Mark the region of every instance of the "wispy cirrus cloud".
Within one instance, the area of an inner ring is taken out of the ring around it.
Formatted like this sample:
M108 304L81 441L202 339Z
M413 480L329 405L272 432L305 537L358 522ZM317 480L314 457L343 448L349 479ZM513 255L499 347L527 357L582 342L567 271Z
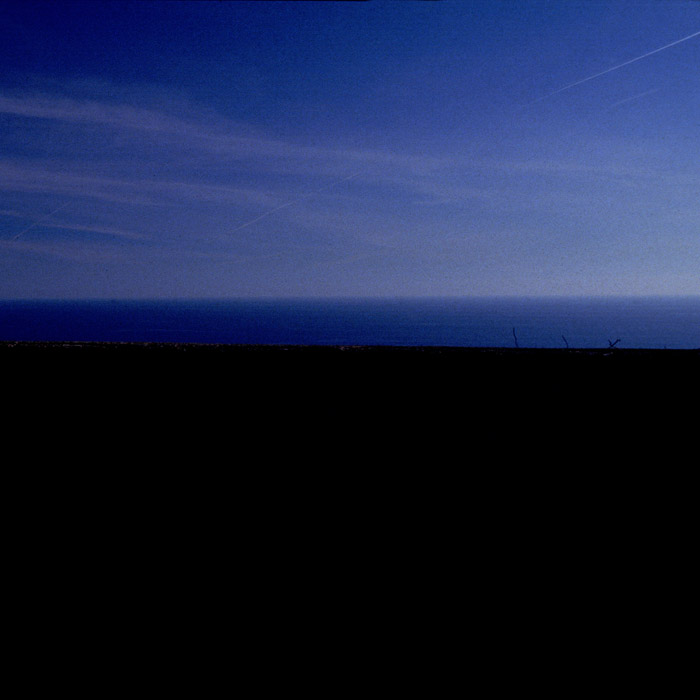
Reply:
M37 241L19 238L19 240L11 241L0 239L0 249L10 253L23 253L81 263L102 263L125 262L130 259L129 253L119 246L110 245L103 242L69 241L64 240L56 241Z
M37 233L39 219L69 200L76 203L45 224L56 234L56 243L26 239L23 230L5 228L2 237L25 251L57 256L61 251L60 231L102 235L101 242L109 248L109 236L128 242L155 241L167 246L176 238L189 255L208 255L197 246L204 240L219 248L211 255L224 256L227 241L237 253L246 248L235 245L266 230L259 244L260 255L284 238L284 249L304 248L305 242L296 243L284 229L318 233L355 251L362 237L381 243L391 231L412 231L405 236L416 239L437 227L469 227L466 207L497 212L578 204L571 184L647 178L654 173L651 168L588 158L471 158L465 148L446 151L338 146L323 133L285 140L190 104L178 110L164 101L161 106L44 94L0 94L0 113L9 117L5 137L17 130L17 139L39 143L33 150L5 149L9 155L0 159L0 192L31 198L35 209L24 225L28 235ZM547 190L532 197L533 187L521 188L527 176L549 177ZM68 234L63 239L67 255L80 258L76 241ZM85 241L86 251L99 247L100 241Z
M195 182L149 179L136 176L129 178L113 178L76 166L72 167L49 161L36 161L0 160L0 189L86 198L93 198L116 203L153 205L184 200L258 206L271 206L276 203L275 197L257 189Z
M5 149L8 155L0 159L0 191L10 194L9 201L27 197L25 228L5 226L1 236L19 251L83 261L112 236L126 242L155 241L169 248L175 240L192 257L243 255L258 246L254 257L269 255L276 237L267 234L253 244L261 224L284 225L303 232L321 248L341 239L354 251L365 245L355 232L367 225L365 192L381 187L387 196L439 201L439 175L459 163L454 157L379 148L336 146L322 134L295 140L279 138L194 105L168 104L141 106L138 101L116 103L106 98L68 98L58 94L0 93L0 113L9 118L4 138L10 138L16 128L18 147ZM301 250L308 244L281 231L285 249ZM99 241L84 239L84 254L74 236L81 233L103 236ZM45 214L63 206L63 199L75 204L44 221ZM209 254L202 247L206 240L214 247ZM115 250L109 256L126 254Z
M440 156L378 148L327 147L321 136L312 143L271 138L242 124L208 111L198 112L191 104L181 117L162 109L98 100L69 98L47 95L0 94L0 113L31 121L48 121L42 128L50 134L54 124L82 125L102 130L102 136L89 138L91 160L77 163L59 155L51 160L18 162L0 161L1 186L98 197L112 201L155 204L173 197L271 209L309 189L303 185L295 190L281 182L272 185L269 181L259 188L237 186L234 181L239 173L275 174L281 177L344 178L353 173L356 180L405 186L436 195L436 201L455 198L493 196L490 189L461 183L455 188L447 184L441 193L437 192L446 172L483 170L599 176L642 177L649 175L649 168L632 169L609 162L592 164L575 159L530 159L524 160L474 159L458 151ZM120 143L115 149L110 135L126 134L139 142ZM187 180L173 178L177 172L187 172ZM313 181L311 188L326 185L322 180ZM122 170L129 177L114 177Z
M388 149L330 148L315 144L294 142L267 137L259 133L251 137L251 127L208 112L197 115L192 111L186 119L158 110L102 101L72 99L43 95L6 95L0 95L0 113L17 117L96 126L112 130L140 133L147 137L163 139L163 145L173 145L172 138L177 139L176 146L213 155L245 160L265 159L260 165L266 170L274 170L277 164L282 171L290 171L288 160L296 160L302 171L307 172L311 164L317 173L333 165L343 168L359 165L385 167L400 167L416 172L432 171L450 164L451 158L392 152Z
M89 225L58 219L53 215L65 207L63 206L36 220L30 213L13 210L0 210L0 216L21 220L24 228L7 240L13 241L17 240L27 231L42 223L53 229L58 229L101 234L107 236L133 240L146 240L150 239L145 234L120 228L93 224ZM66 207L72 203L65 203ZM27 226L27 222L33 222Z
M53 230L130 232L123 222L146 208L160 209L166 216L162 219L150 209L130 238L142 236L164 240L172 236L221 239L264 220L293 222L295 226L323 227L325 221L337 236L339 219L326 217L321 201L351 196L353 189L333 187L334 183L352 179L361 185L396 187L408 196L415 188L399 184L399 180L430 181L456 164L454 158L376 148L328 147L325 137L293 141L268 136L256 129L192 105L176 104L178 115L164 99L159 107L112 101L106 98L68 98L58 94L0 93L0 113L10 117L3 138L8 142L16 135L14 146L4 149L8 156L0 159L0 192L21 196L51 198L41 201L28 225L27 234L40 227L33 223L67 199L76 203L59 222L51 221ZM104 203L100 216L86 222L86 201ZM182 221L173 218L175 210L183 213ZM192 224L199 215L200 226Z

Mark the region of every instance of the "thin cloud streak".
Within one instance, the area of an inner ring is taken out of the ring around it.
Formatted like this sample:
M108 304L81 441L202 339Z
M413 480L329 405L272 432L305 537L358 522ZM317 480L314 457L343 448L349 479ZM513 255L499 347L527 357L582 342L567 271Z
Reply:
M67 207L72 202L66 202L59 207L54 210L43 217L34 222L29 226L24 229L18 233L9 240L15 241L23 235L29 231L47 220L52 216L63 209Z
M255 189L187 182L161 180L121 179L106 177L96 174L59 170L60 163L35 163L25 164L0 160L0 190L57 194L120 203L157 205L167 203L167 199L181 200L186 199L195 201L227 204L264 206L273 202L273 197Z
M582 84L636 62L681 43L700 35L700 30L690 35L647 53L625 62L612 67L604 71L567 85L544 96L532 101L532 103L538 102Z
M52 221L46 228L74 231L102 234L102 235L133 240L147 241L153 239L142 234L120 228L91 224L87 225L78 223ZM0 216L18 219L32 219L34 217L22 212L14 210L0 210ZM15 239L6 239L7 241L16 240L20 234L17 234ZM36 221L32 226L39 224Z
M8 240L0 240L0 250L5 250L12 254L25 253L75 262L84 263L125 262L130 259L123 249L112 246L106 246L102 243L98 244L86 244L83 240L79 243L69 243L64 240L46 243L27 240L20 240L15 242Z
M648 95L653 94L659 91L659 87L655 89L649 90L624 99L616 102L607 109L612 109L623 104L639 99Z
M332 183L321 188L317 189L298 198L283 204L247 222L242 224L231 231L231 233L238 231L282 209L293 205L329 188L356 177L360 174L356 173L345 178L337 182Z
M352 162L369 166L406 168L418 172L438 169L450 163L448 159L396 153L379 149L327 148L301 143L294 143L258 135L250 136L251 128L224 118L209 114L183 119L156 110L89 100L76 100L47 96L10 96L0 94L0 113L20 117L97 126L111 129L147 133L149 139L158 136L164 146L172 137L179 146L186 142L191 149L241 160L264 159L265 169L269 168L269 159L294 159L315 164Z
M49 224L50 228L72 231L92 233L96 233L101 235L120 238L137 241L146 241L153 240L152 237L147 236L137 233L116 228L97 225L86 225L71 223L54 223Z

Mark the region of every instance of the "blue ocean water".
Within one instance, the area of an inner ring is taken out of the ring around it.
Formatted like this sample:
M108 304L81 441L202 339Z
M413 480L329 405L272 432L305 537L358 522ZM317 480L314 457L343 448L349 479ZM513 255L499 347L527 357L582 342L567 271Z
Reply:
M559 298L555 299L497 298L363 300L328 300L64 301L0 301L0 341L64 341L163 342L270 344L515 347L515 334L519 347L547 348L556 347L600 348L620 338L619 348L700 348L700 297L674 298Z

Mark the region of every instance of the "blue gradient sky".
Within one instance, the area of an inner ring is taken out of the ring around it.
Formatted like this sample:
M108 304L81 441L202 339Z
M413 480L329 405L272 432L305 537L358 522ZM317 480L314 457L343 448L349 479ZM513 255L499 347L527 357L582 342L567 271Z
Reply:
M0 2L0 298L543 295L700 295L700 35L584 82L588 78L700 31L700 2L693 0L443 0L439 2L366 2Z

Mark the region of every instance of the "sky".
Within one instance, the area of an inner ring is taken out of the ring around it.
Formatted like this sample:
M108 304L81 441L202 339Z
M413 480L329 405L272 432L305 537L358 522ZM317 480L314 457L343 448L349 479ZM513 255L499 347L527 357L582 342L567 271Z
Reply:
M0 1L0 299L531 296L700 295L700 2L696 0L374 0L367 2L122 2Z

